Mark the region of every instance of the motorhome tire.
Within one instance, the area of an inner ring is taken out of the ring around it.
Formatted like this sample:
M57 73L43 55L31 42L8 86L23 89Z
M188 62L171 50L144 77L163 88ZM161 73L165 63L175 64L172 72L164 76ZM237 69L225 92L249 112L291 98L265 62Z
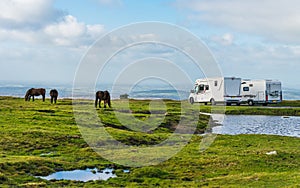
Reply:
M226 104L227 106L231 106L231 103L227 102Z
M214 99L212 98L210 101L211 105L216 105L216 103Z
M193 104L194 103L194 99L191 97L189 100L190 104Z
M263 106L267 106L269 104L267 103L263 103Z
M249 106L253 106L254 104L255 103L251 100L249 100L248 103Z

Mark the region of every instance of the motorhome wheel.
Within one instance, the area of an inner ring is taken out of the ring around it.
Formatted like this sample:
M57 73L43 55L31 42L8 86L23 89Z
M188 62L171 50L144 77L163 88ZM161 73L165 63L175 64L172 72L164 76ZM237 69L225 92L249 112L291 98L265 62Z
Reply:
M192 96L189 100L190 104L193 104L194 102L194 100Z
M216 105L216 103L214 99L212 98L210 101L211 105Z
M249 106L253 106L254 104L255 103L251 100L249 100L248 103Z

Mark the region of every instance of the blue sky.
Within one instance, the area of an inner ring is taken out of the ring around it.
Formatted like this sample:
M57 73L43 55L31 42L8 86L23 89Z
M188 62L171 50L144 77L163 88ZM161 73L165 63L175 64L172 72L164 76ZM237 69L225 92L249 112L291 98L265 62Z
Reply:
M76 70L83 56L95 41L109 32L123 26L137 22L150 21L155 21L175 24L191 32L202 40L214 56L222 71L224 76L235 76L245 78L258 78L278 79L283 82L283 86L296 88L300 89L299 75L300 69L300 2L296 0L279 0L275 1L269 0L254 0L250 1L236 0L227 1L219 0L155 0L151 1L131 0L42 0L1 0L0 5L0 80L15 82L28 82L32 81L69 83L73 81ZM192 79L197 78L196 72L191 71Z
M98 24L100 23L106 26L106 28L110 30L133 22L154 21L161 21L175 23L180 16L176 10L172 6L173 1L167 0L161 1L157 0L149 1L140 1L136 0L122 1L113 1L109 0L105 1L89 0L78 0L73 3L69 3L68 1L57 0L55 3L55 7L59 8L63 7L67 7L65 10L68 12L72 12L79 20L83 21L88 24Z

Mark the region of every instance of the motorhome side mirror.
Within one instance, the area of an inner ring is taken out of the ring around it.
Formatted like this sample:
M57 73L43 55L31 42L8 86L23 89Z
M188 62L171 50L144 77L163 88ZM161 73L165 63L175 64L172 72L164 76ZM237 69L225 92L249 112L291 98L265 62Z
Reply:
M191 93L195 93L195 90L190 90Z

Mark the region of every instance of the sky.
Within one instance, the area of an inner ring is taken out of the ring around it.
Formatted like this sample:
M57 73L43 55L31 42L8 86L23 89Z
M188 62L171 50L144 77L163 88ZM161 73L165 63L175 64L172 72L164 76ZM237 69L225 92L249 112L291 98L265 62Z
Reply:
M206 45L218 64L224 76L232 76L253 79L277 79L281 81L284 87L300 89L300 9L300 2L296 0L254 0L250 1L238 0L156 0L150 1L140 0L6 0L0 0L0 81L13 82L31 82L36 81L43 82L72 83L79 65L93 44L102 37L115 30L124 26L139 22L147 22L152 21L173 24L188 31L197 37ZM166 56L166 49L152 45L138 49L132 54L124 53L119 56L119 60L130 63L134 60L133 55L137 55L141 58L145 58L151 54L156 53L155 57L164 58L172 57L169 61L185 61L183 57L173 56L176 50ZM190 67L189 63L180 65L194 79L201 76ZM141 56L141 49L149 52ZM146 72L149 68L141 70ZM110 67L114 66L113 60Z

